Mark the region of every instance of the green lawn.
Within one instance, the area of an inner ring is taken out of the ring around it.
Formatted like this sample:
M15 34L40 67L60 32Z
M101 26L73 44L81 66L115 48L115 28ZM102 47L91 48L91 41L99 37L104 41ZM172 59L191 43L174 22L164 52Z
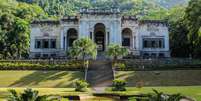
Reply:
M105 93L114 93L130 95L131 94L135 94L148 93L152 92L152 89L156 89L160 91L162 91L166 93L179 93L195 98L199 101L201 101L201 86L177 86L182 84L185 85L201 84L201 77L200 79L201 70L181 71L182 70L178 71L177 70L173 71L131 71L127 72L123 71L118 71L116 74L116 78L120 79L124 79L128 81L128 87L126 92L113 92L108 88ZM37 90L38 90L41 95L54 95L67 96L72 95L87 94L91 94L91 90L85 93L77 92L75 92L73 86L73 82L77 79L83 79L84 75L84 73L83 72L75 71L0 71L0 98L5 98L8 94L8 89L15 89L20 92L25 88L33 88ZM142 89L134 88L134 87L138 81L144 81L145 85L153 85L157 87L155 87L143 87ZM159 85L163 85L164 87L158 87L156 86ZM168 85L174 85L176 86L164 86L164 85ZM0 99L0 101L2 101L2 99Z
M152 93L153 92L152 89L157 89L155 90L161 91L165 93L171 94L180 93L180 94L194 98L198 101L201 101L201 86L174 86L170 87L145 87L141 88L129 87L128 86L127 91L123 92L115 92L111 91L111 88L107 88L106 91L108 93L112 93L124 95L142 94Z
M201 76L201 70L167 70L163 71L117 71L115 77L115 78L119 79L123 79L127 81L127 86L132 87L136 86L137 84L137 82L141 82L144 86L193 86L197 85L200 86L201 84L201 79L200 74Z
M4 88L5 87L20 87L24 88L28 87L39 88L67 88L65 87L72 88L73 86L73 82L78 79L83 79L84 76L83 72L75 71L0 71L0 87Z
M75 92L73 86L73 82L78 79L83 79L84 75L83 77L84 73L83 72L75 71L0 71L0 101L3 101L5 97L9 94L8 91L8 89L15 89L19 92L21 92L25 89L23 88L33 88L39 91L39 94L44 95L58 95L63 96L84 94L80 92Z

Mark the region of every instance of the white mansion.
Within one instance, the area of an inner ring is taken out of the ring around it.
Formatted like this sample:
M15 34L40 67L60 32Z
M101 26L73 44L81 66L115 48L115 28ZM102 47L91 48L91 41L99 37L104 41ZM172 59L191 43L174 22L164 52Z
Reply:
M31 36L30 49L30 58L51 57L61 57L65 56L66 51L72 46L73 41L79 38L86 37L91 38L98 46L98 51L106 51L108 44L118 44L126 47L130 49L130 51L133 56L154 57L170 57L169 46L169 35L168 28L166 23L162 21L150 20L139 20L134 16L122 16L119 9L81 9L79 14L76 16L66 17L62 19L58 20L49 20L33 21L31 25L31 33L30 38Z

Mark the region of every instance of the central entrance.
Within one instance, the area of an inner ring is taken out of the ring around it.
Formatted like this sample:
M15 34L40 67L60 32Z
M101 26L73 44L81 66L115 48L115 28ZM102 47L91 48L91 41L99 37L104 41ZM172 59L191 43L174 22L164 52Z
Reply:
M101 52L105 50L105 39L106 41L105 36L105 25L101 23L99 23L95 25L94 32L94 40L97 45L98 49L97 48L98 52Z

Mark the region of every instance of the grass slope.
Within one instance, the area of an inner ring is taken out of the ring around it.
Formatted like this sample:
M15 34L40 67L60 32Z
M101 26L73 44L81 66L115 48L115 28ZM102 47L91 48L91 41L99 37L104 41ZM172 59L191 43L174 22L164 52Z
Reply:
M68 87L69 88L73 87L73 82L78 79L83 79L83 77L84 77L82 72L74 71L0 71L0 87L20 87L27 88L25 87L42 88L64 88Z
M137 85L137 82L139 82L145 86L190 86L201 85L201 79L200 74L201 76L201 70L171 70L167 71L168 70L164 71L117 71L115 77L118 79L123 79L127 81L127 86L132 87Z

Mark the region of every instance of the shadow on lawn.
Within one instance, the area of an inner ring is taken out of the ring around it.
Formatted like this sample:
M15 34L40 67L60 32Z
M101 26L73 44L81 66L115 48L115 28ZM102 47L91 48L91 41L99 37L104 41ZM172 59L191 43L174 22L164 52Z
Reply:
M117 78L123 79L127 81L127 85L128 87L139 86L187 86L198 85L198 87L201 83L201 77L200 79L201 71L199 70L168 70L164 71L142 71L128 72L124 72L120 74L117 75Z
M78 79L83 75L80 73L63 71L34 71L34 72L21 78L21 79L11 84L9 87L70 87L74 84L71 83L73 83L72 81L76 79ZM44 84L41 86L40 83L43 82ZM49 82L47 83L44 82ZM56 81L57 80L59 81Z

